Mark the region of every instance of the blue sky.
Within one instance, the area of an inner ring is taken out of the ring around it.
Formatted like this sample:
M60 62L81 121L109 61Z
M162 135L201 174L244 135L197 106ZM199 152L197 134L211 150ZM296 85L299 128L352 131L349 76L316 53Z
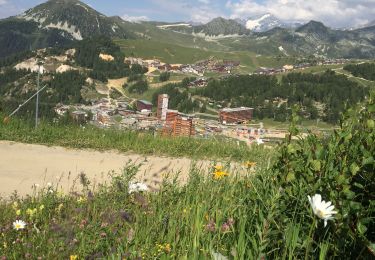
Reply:
M375 0L82 0L86 3L106 15L117 15L122 17L127 20L135 21L142 20L151 20L171 22L182 21L186 21L207 22L212 19L219 16L230 18L245 18L270 13L284 20L295 21L303 21L316 20L321 21L332 27L348 27L361 25L369 22L375 20ZM18 14L44 1L38 0L0 0L0 18L4 18L9 16Z

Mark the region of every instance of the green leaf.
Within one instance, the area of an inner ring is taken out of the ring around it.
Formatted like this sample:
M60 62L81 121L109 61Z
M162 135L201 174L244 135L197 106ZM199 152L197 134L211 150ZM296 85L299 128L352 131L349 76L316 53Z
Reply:
M287 182L291 182L291 181L295 180L295 174L293 172L289 172L286 178Z
M367 229L366 225L364 225L360 220L357 224L357 229L361 235L364 235L366 233Z
M357 202L351 201L350 203L350 207L352 210L359 211L361 210L362 206L361 204ZM354 193L353 191L352 193Z
M374 159L371 155L370 157L364 158L362 162L363 167L364 165L373 164L374 163Z
M375 123L374 120L370 119L368 120L367 121L367 127L371 129L373 129L375 127Z
M320 171L321 169L321 162L318 160L313 160L309 163L311 164L311 168L315 171Z
M336 181L337 181L339 185L341 185L345 183L346 183L347 180L345 176L343 175L339 175L336 177Z
M350 167L350 172L351 170L352 175L356 175L360 169L360 167L354 162L353 162Z
M294 145L290 144L287 146L287 149L288 153L292 154L296 153L296 149L295 149Z
M348 199L353 199L355 197L355 193L348 188L345 188L343 191L343 192L347 198ZM350 203L354 203L356 202L352 202ZM360 205L362 204L357 203Z

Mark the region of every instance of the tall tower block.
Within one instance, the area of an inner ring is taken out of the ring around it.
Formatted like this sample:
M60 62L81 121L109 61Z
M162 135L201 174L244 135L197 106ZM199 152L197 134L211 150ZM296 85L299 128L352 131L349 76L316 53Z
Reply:
M157 115L158 119L161 120L165 121L167 116L168 106L169 100L169 96L166 94L161 94L158 96L158 100Z

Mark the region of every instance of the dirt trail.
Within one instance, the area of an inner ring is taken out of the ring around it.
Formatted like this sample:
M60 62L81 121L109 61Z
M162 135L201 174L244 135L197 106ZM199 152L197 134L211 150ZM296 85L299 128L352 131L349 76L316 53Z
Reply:
M174 158L150 156L146 156L131 154L121 154L115 151L105 152L100 152L92 150L80 150L68 149L60 147L50 147L39 145L24 144L5 141L0 141L0 196L8 196L16 189L21 195L30 194L32 185L36 183L44 187L49 181L64 191L69 191L77 178L81 172L85 173L92 183L102 183L108 181L110 171L120 172L123 167L130 161L138 163L142 163L140 170L136 176L136 180L146 182L151 188L157 188L161 182L164 173L178 173L179 178L182 182L186 181L190 169L193 161L187 158ZM201 161L196 164L206 171L209 167L211 162L205 161ZM75 187L79 186L79 180Z

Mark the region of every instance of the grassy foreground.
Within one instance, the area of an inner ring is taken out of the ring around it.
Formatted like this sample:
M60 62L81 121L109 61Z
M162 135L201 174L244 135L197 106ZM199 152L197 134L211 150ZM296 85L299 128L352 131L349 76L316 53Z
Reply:
M94 189L85 176L81 176L82 191L63 195L52 186L34 188L34 194L24 199L14 196L9 200L0 201L0 258L5 259L303 259L373 259L375 255L375 159L375 101L373 96L364 105L349 111L338 129L331 136L323 138L313 135L293 143L287 140L277 151L277 157L273 164L249 164L248 174L239 175L225 166L203 170L192 167L187 185L178 185L173 177L166 177L158 192L132 191L132 178L138 169L137 165L127 165L121 174L113 174L111 183ZM308 197L317 194L334 206L333 216L325 217L322 203L309 204ZM298 135L298 129L295 124L298 120L295 113L289 130L292 135ZM324 218L328 221L325 226Z
M0 124L0 140L4 140L36 144L41 144L53 146L59 146L71 148L84 149L88 148L99 150L117 150L121 152L133 152L148 155L163 155L175 157L188 157L198 159L213 159L217 158L241 161L252 160L257 161L271 152L255 146L250 149L246 144L231 142L221 142L213 140L206 140L191 138L154 137L153 134L130 131L104 130L89 126L84 128L73 125L59 125L48 123L41 123L36 130L31 124L21 120L12 119L9 124ZM3 121L0 115L1 122Z

